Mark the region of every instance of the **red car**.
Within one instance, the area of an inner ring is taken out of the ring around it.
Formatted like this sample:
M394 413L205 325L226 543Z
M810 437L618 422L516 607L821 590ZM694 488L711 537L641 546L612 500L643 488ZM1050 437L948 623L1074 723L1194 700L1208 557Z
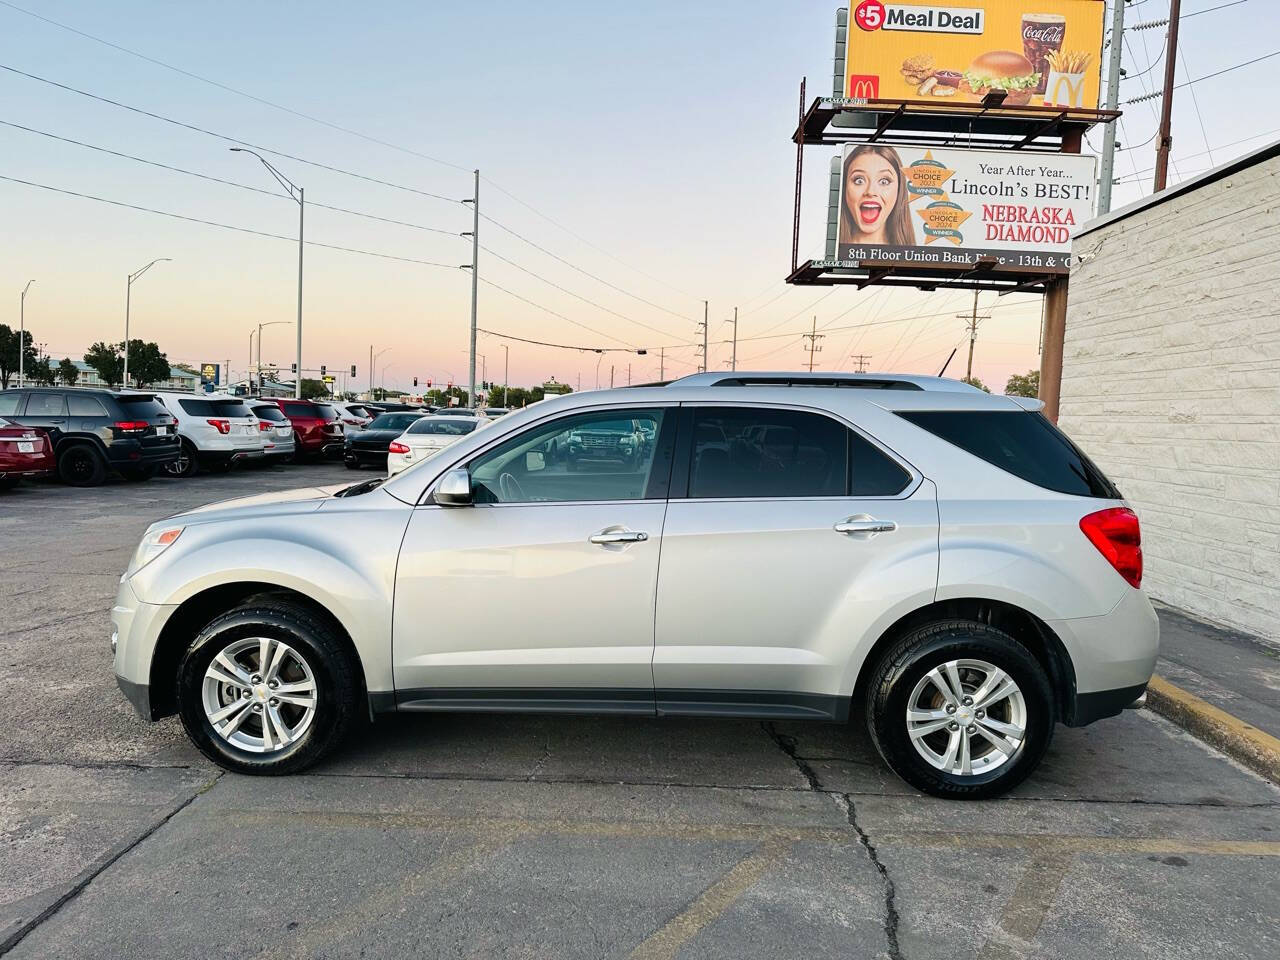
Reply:
M262 401L277 404L293 426L295 441L295 459L304 459L311 456L318 456L335 459L342 456L344 437L343 426L337 412L331 405L321 402L288 398L262 398Z
M0 416L0 490L8 489L16 485L21 478L34 479L53 474L56 465L53 447L46 432L39 428L23 426Z

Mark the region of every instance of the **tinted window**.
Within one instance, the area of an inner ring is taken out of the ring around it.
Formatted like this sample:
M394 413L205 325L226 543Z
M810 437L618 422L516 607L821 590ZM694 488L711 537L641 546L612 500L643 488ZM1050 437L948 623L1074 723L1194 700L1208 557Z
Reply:
M662 438L663 409L630 409L622 411L597 412L565 417L525 431L476 459L471 465L474 500L479 503L548 502L627 500L664 497L670 472L670 442Z
M215 415L214 406L211 401L191 398L183 398L178 401L181 409L191 416L200 417L212 417Z
M910 482L910 474L866 439L855 432L850 432L850 445L851 495L855 497L893 496L903 491Z
M287 419L278 407L274 405L253 406L253 412L259 419L278 423L283 422L287 422Z
M428 418L424 418L416 422L409 428L408 434L452 435L457 436L468 434L476 429L477 424L473 421L448 420Z
M97 397L73 393L68 396L69 416L92 417L104 417L108 415L104 406Z
M346 409L353 415L357 417L370 417L371 415L365 408L359 405L351 404Z
M739 408L703 409L695 410L689 496L697 498L748 497L813 497L844 496L847 491L849 430L827 416L786 410Z
M380 415L368 425L368 429L375 430L392 430L403 431L417 421L421 417L416 413L390 413Z
M58 393L44 393L36 392L29 395L25 417L44 417L67 416L67 409L65 395Z
M315 414L325 420L333 420L338 419L337 411L331 405L325 404L315 404L315 407L318 412Z
M1022 479L1049 490L1079 496L1118 499L1121 495L1106 477L1067 437L1040 414L1021 411L923 411L919 412L899 412L900 416L969 453Z
M315 418L319 416L316 407L309 403L287 402L283 404L283 412L290 417Z
M17 413L18 405L21 398L22 394L17 391L5 391L0 393L0 415L13 415Z
M245 418L252 415L248 407L242 400L216 399L212 403L216 416Z
M170 416L166 408L153 395L118 395L116 399L127 419L139 420Z

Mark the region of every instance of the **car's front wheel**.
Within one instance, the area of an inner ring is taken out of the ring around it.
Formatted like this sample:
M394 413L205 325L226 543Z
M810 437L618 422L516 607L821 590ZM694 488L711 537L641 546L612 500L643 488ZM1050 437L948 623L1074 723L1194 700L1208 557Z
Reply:
M950 621L923 626L902 637L885 652L874 668L867 687L866 720L871 737L885 762L910 785L935 796L962 799L982 799L1002 794L1023 780L1039 763L1049 743L1055 720L1054 697L1046 672L1030 651L1011 636L982 622Z
M178 706L182 722L194 744L211 760L232 771L249 774L284 774L297 772L315 763L346 737L359 715L358 700L361 687L355 661L346 643L330 625L299 605L269 597L257 597L213 620L199 633L183 657L178 673Z

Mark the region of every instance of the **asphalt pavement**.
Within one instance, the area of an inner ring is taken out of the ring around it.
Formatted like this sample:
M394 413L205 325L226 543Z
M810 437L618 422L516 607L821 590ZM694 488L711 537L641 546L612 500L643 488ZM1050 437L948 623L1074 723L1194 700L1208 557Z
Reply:
M1005 800L959 804L919 796L886 771L857 726L710 720L442 715L391 717L371 727L323 765L297 778L263 779L224 774L189 747L177 721L141 722L116 688L111 672L109 609L119 574L147 524L186 507L233 496L372 476L323 464L75 490L52 484L20 487L0 501L0 953L14 957L644 957L1138 958L1273 957L1280 955L1280 789L1148 711L1132 711L1082 730L1059 729L1042 769Z

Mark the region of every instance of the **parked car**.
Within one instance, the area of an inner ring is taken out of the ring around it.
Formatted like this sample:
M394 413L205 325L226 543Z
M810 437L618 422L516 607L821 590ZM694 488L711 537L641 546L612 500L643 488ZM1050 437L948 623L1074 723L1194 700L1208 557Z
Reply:
M344 425L344 431L355 429L362 429L370 423L374 416L362 404L342 402L334 402L329 404L334 408Z
M387 460L389 475L393 476L410 466L439 452L477 429L482 423L473 417L428 416L419 418L389 444Z
M294 459L296 450L293 427L277 403L259 400L248 400L249 405L256 418L264 439L264 462L289 462Z
M327 403L287 398L261 398L262 402L276 404L293 426L295 461L318 456L328 459L340 457L343 449L344 429L335 409Z
M344 463L350 469L358 469L371 466L381 470L387 470L389 445L422 416L415 411L386 413L379 415L362 431L346 434L343 452Z
M52 443L44 430L34 427L25 427L0 415L0 490L10 489L18 484L21 479L38 479L52 474L56 466ZM0 393L0 405L4 400L4 395Z
M594 423L568 433L565 453L567 466L570 471L578 471L584 462L596 462L605 461L619 463L623 469L630 468L643 453L645 448L644 437L638 420L622 417L615 420Z
M498 407L487 407L482 409L485 416L490 419L496 419L511 412L508 408Z
M375 417L381 413L394 412L416 412L425 413L430 412L430 408L395 402L378 401L380 402L362 402L362 406Z
M53 445L59 476L66 483L82 487L101 484L112 470L133 481L148 480L159 469L179 458L180 446L174 419L152 393L115 391L106 389L66 387L33 387L0 392L0 414L22 425L44 429Z
M367 711L515 711L862 721L887 764L917 790L971 800L1007 791L1038 766L1058 722L1077 727L1118 713L1143 693L1157 657L1159 623L1143 591L1139 522L1110 481L1029 399L991 396L951 380L846 376L820 387L804 375L706 374L662 386L570 394L509 415L391 478L234 501L162 520L148 528L121 582L113 610L115 669L121 688L145 718L178 713L196 747L225 768L252 773L296 772L329 752ZM604 464L572 473L546 462L546 439L621 420L652 425L657 442L626 471ZM774 427L791 437L766 449L757 439Z
M200 468L226 470L237 464L261 460L266 454L266 442L258 419L243 398L218 393L198 394L158 391L153 395L175 418L180 439L180 453L177 459L166 465L165 470L170 476L183 477L194 475Z

